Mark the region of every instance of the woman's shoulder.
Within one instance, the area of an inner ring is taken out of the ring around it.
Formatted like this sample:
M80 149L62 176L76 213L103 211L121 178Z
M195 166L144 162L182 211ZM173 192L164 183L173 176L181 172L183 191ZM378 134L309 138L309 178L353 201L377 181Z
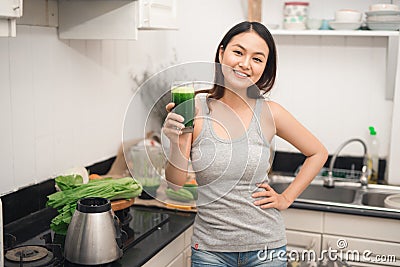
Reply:
M274 117L279 114L286 111L284 107L278 103L267 98L263 98L262 100L264 105L269 108Z
M264 102L264 103L267 107L268 108L270 113L272 116L275 123L276 127L282 123L286 123L289 121L293 118L293 115L284 107L280 104L274 101L267 99Z

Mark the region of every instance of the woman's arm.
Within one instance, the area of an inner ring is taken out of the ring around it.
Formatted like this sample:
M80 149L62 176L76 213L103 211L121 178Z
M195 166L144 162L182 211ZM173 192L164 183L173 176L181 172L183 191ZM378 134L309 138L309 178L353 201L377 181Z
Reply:
M184 119L181 115L171 112L172 108L176 105L173 103L168 103L165 109L169 112L166 119L162 129L163 133L167 136L170 142L170 152L166 166L165 172L166 180L177 186L182 186L186 182L188 171L188 163L190 155L193 133L182 133L182 130L184 127L183 123Z
M278 194L267 184L260 185L260 187L265 188L267 193L263 192L253 194L253 197L267 196L264 199L256 201L255 205L259 205L263 208L269 208L274 207L280 209L285 209L302 193L320 171L327 159L328 153L326 149L317 138L294 118L288 111L278 104L274 102L269 102L270 107L275 123L277 135L287 141L298 149L302 153L307 157L300 171L294 180L282 194Z
M171 142L170 147L170 154L166 165L165 174L167 180L172 183L178 186L183 186L186 181L188 172L188 162L190 154L193 133L183 133L178 136L178 142L176 143Z

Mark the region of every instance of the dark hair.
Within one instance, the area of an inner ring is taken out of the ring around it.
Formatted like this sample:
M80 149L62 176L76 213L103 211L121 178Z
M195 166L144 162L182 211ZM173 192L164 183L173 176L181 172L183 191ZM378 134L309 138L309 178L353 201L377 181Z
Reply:
M210 94L209 98L219 99L223 96L225 91L224 84L224 77L222 73L221 66L219 59L219 51L221 48L225 49L233 37L239 34L246 32L254 31L263 39L264 39L269 48L269 52L265 69L260 79L256 82L255 86L249 86L247 95L253 98L260 97L260 90L265 94L271 90L275 82L277 65L276 46L273 37L267 28L262 23L245 21L234 26L228 31L219 44L217 50L215 58L215 63L217 63L215 67L215 75L214 86L209 90L201 90L196 93L206 92Z

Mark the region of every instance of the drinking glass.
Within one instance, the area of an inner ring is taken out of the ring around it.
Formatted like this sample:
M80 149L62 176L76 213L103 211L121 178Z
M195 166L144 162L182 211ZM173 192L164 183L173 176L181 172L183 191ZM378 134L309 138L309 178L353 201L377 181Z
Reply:
M183 125L184 123L185 127L181 132L193 132L193 122L195 114L194 87L194 82L189 82L178 81L172 83L171 90L171 99L174 104L175 102L175 106L173 112L183 116L184 120Z

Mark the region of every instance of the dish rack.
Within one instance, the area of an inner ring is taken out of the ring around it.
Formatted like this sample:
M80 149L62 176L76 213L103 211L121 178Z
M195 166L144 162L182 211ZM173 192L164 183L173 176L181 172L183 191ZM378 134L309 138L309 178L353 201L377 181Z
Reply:
M351 169L352 170L344 169L333 168L332 173L333 178L337 179L350 180L359 180L362 174L362 172L357 170ZM320 177L328 177L329 169L330 168L323 167L317 176ZM296 176L300 170L302 166L301 164L296 170L295 173Z

